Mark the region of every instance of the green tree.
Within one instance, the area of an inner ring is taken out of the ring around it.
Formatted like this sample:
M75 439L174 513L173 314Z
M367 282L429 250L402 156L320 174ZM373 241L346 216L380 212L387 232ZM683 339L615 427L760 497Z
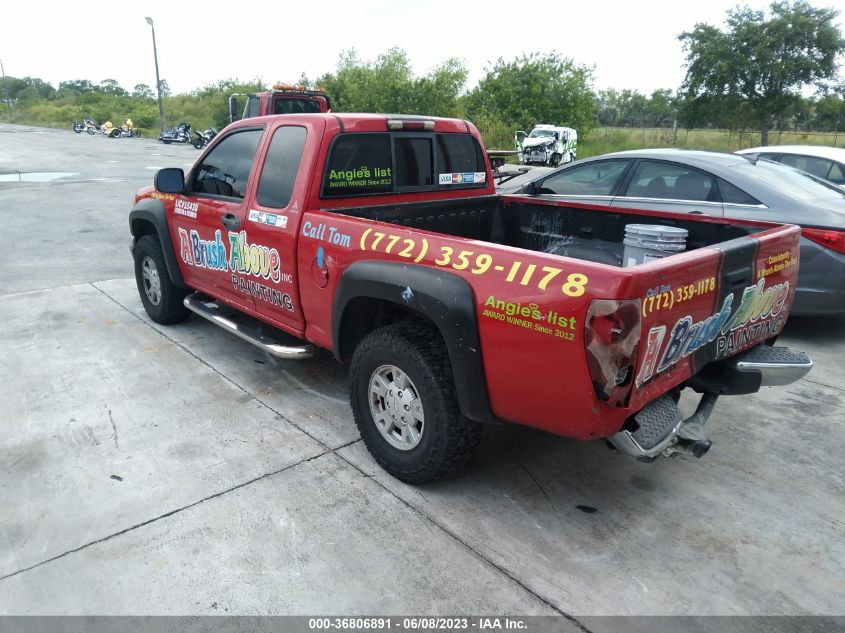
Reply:
M459 95L465 85L467 72L462 62L456 59L448 59L423 77L416 77L405 51L399 48L392 48L372 61L362 61L354 49L342 52L335 73L327 73L317 79L316 84L326 89L332 101L332 110L351 112L373 112L457 116L460 111Z
M485 127L484 123L497 120L514 129L530 129L535 124L543 123L575 127L583 136L596 126L596 97L592 88L592 70L556 53L538 54L534 53L508 61L499 58L492 68L486 69L486 73L477 86L466 98L466 107L469 118Z
M152 89L146 84L141 83L134 86L133 91L131 96L135 99L148 100L156 100L156 95Z
M104 93L119 96L128 96L128 92L120 86L116 80L112 79L105 79L100 82L97 89Z
M822 85L836 76L836 59L845 49L845 40L833 21L839 13L832 9L816 9L803 0L784 0L771 3L769 16L745 6L728 10L725 31L705 23L697 23L693 30L678 35L685 49L687 71L682 88L688 100L702 99L709 104L715 103L722 107L740 107L741 113L760 128L763 146L768 144L768 132L776 120L793 106L801 87Z
M72 94L82 94L96 90L96 86L89 80L71 80L60 82L58 90L61 92Z

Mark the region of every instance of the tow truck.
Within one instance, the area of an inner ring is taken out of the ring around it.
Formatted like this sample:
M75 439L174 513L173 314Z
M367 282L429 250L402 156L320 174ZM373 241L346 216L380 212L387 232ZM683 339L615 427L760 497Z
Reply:
M331 111L331 104L328 96L322 88L309 88L303 85L297 85L277 83L268 91L252 93L234 93L229 98L229 114L230 122L259 116L285 114L327 113ZM246 98L245 105L241 111L239 100L242 96Z

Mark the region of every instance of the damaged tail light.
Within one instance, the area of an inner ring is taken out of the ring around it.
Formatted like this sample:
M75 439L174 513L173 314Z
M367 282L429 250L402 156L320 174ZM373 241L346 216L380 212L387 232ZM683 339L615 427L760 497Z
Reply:
M634 375L641 327L640 318L640 300L593 300L589 306L585 324L585 338L589 371L594 389L599 400L612 406L624 406L630 393Z

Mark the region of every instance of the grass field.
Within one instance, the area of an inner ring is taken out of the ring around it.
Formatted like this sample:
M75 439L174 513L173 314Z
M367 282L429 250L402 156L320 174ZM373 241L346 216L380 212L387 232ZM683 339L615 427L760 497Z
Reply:
M674 136L671 129L663 128L599 128L591 132L584 140L579 139L578 157L582 158L619 150L664 147L673 147L720 151L734 151L744 148L759 146L761 141L759 132L740 132L724 130L691 130L679 129ZM845 148L845 133L826 133L793 131L785 132L769 131L769 145L822 145Z
M726 130L704 129L692 130L678 129L674 136L671 128L620 128L602 127L580 137L578 143L578 159L616 151L647 148L659 148L672 147L718 151L732 151L761 145L760 133L751 131L739 132ZM769 131L769 145L801 144L818 145L845 148L845 131L837 133L803 132L797 131L785 132ZM496 129L492 135L483 133L488 148L501 149L513 149L513 139L503 130Z

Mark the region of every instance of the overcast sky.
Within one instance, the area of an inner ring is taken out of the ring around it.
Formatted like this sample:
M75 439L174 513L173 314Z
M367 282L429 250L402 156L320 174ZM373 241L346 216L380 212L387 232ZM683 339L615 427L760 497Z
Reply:
M394 45L406 49L416 74L424 74L450 56L462 59L469 70L468 89L475 85L484 72L499 56L509 60L524 53L556 51L594 69L594 88L631 88L646 93L658 88L677 88L683 78L683 52L676 36L700 21L722 26L726 11L737 4L734 0L681 1L631 0L536 2L524 0L467 0L460 2L366 0L254 3L255 9L246 9L247 3L148 0L126 3L87 0L71 3L33 3L17 0L6 2L0 12L0 56L7 75L38 77L57 86L61 80L88 79L97 83L109 77L130 91L138 83L154 86L155 76L150 28L144 18L148 15L154 19L161 76L175 93L186 92L221 79L262 80L267 83L296 81L304 71L310 78L335 69L341 51L355 47L362 59L373 59ZM748 5L763 9L770 3L751 0ZM815 6L842 5L838 2L813 2Z

